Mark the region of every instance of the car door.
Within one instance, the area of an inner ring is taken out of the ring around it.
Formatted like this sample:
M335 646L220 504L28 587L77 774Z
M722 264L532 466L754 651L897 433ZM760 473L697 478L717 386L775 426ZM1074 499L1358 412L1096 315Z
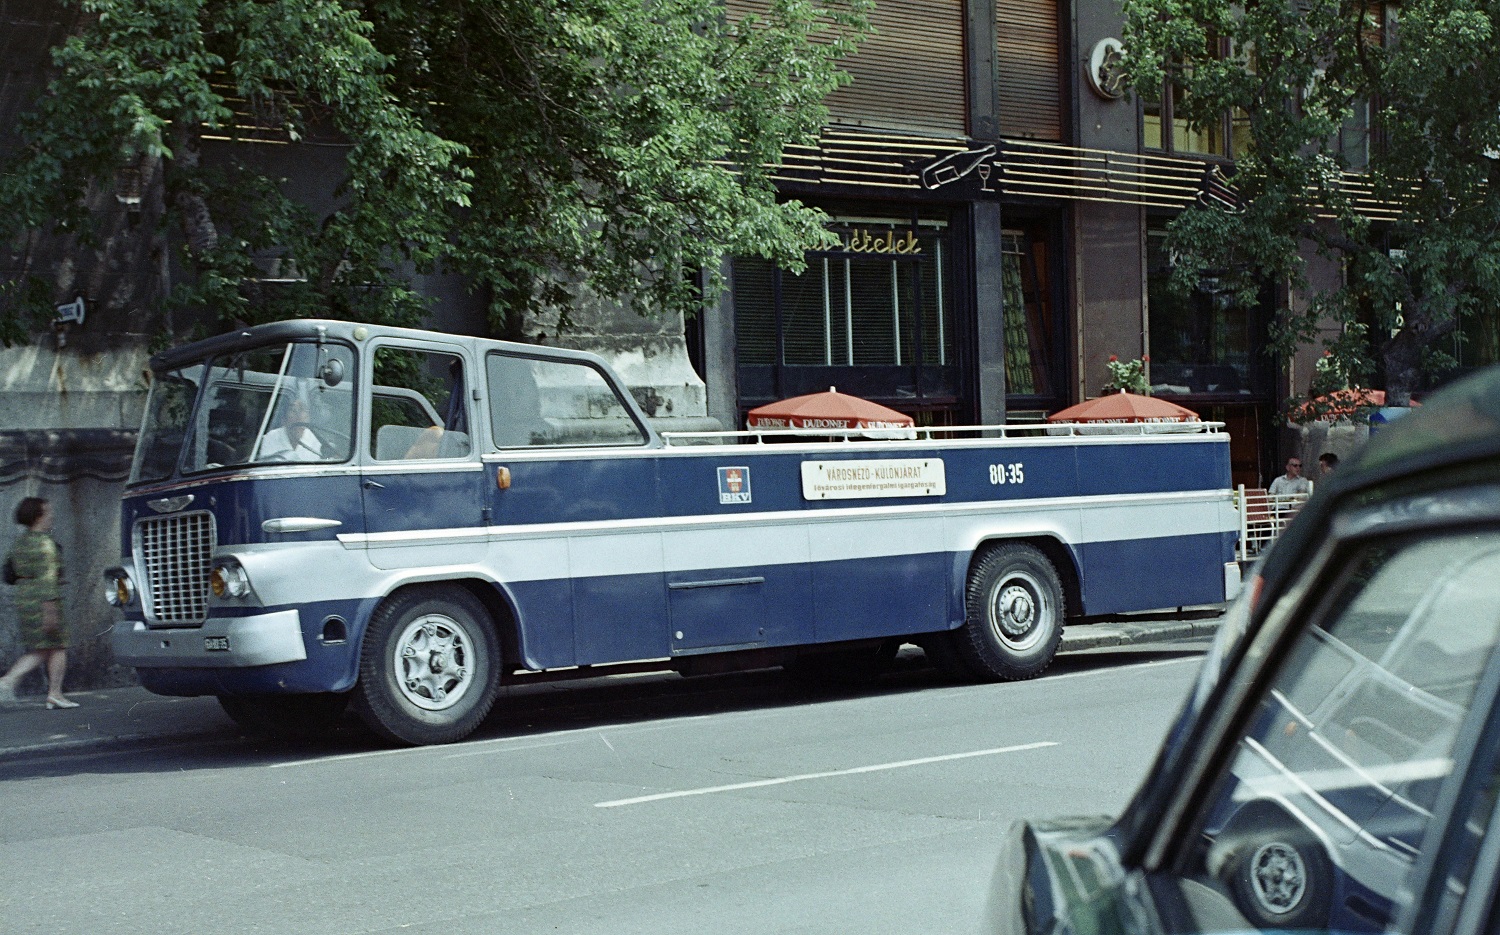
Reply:
M460 346L384 340L372 347L366 406L369 416L362 487L369 561L380 568L467 564L483 560L483 529L482 469L473 439L472 366Z
M495 474L506 479L486 487L494 531L492 558L521 622L523 649L531 665L551 667L667 657L667 606L656 481L657 462L651 436L620 387L594 359L560 350L490 350L484 361L492 452L485 456Z
M1269 662L1252 676L1234 727L1203 760L1213 767L1182 794L1192 809L1172 837L1157 886L1175 895L1163 904L1188 918L1220 920L1202 931L1234 927L1381 931L1399 916L1401 897L1413 884L1443 791L1452 782L1467 724L1485 718L1493 687L1480 688L1500 646L1500 603L1495 600L1495 582L1500 580L1500 526L1412 527L1397 523L1331 546L1309 576L1283 630L1265 632L1246 658L1263 651Z

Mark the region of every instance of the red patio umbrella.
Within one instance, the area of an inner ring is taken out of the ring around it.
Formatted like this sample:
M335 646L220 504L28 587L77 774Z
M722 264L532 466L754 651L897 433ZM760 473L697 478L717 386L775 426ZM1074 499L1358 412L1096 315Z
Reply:
M1161 399L1121 391L1088 400L1048 416L1048 422L1125 423L1174 423L1199 421L1197 414L1186 408Z
M915 425L911 416L858 397L841 393L830 387L829 391L795 397L757 407L747 414L748 428L774 429L779 428L832 429L904 428Z
M1314 415L1319 420L1334 420L1351 417L1361 410L1377 409L1385 405L1386 391L1361 388L1360 387L1337 390L1317 397L1302 404L1300 408L1302 416Z

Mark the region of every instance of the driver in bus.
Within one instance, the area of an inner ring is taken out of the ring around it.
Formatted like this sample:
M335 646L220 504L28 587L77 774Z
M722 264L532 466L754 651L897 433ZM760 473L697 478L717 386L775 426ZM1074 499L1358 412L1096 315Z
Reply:
M309 425L311 412L308 402L299 396L293 398L285 410L281 426L266 433L261 442L258 460L292 461L301 462L322 460L324 456L323 442L318 438Z

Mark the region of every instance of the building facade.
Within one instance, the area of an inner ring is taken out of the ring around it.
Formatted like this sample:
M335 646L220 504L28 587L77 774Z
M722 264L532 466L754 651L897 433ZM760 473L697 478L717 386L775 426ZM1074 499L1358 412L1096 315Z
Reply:
M815 144L789 151L775 175L782 194L825 209L840 245L807 256L805 270L785 270L751 257L728 262L726 294L690 322L653 320L599 302L574 314L576 330L547 340L608 356L661 428L742 427L746 410L775 399L835 387L913 414L921 424L959 425L1035 418L1100 392L1109 358L1149 357L1154 391L1231 427L1235 481L1259 487L1277 473L1277 411L1293 387L1306 387L1316 351L1282 362L1265 354L1270 299L1255 308L1238 308L1208 280L1186 300L1164 289L1171 260L1162 246L1165 223L1186 205L1217 196L1237 138L1232 114L1217 131L1192 132L1172 114L1171 89L1146 102L1119 90L1108 67L1123 25L1114 0L880 0L873 14L876 31L845 66L853 81L830 96L830 121ZM70 628L83 683L102 684L114 677L102 636L112 621L93 585L118 548L117 504L147 384L145 362L156 335L141 332L139 309L158 306L171 272L160 255L111 253L107 235L95 252L44 239L0 245L0 278L26 267L52 270L59 304L84 299L88 320L34 336L32 344L1 350L0 507L7 515L19 497L39 493L66 504L58 534L69 557ZM0 125L8 126L46 79L47 51L76 27L76 10L50 0L0 0ZM263 159L282 164L310 207L331 200L337 150L263 145L252 137L229 145L261 147ZM431 276L417 282L435 301L431 327L459 333L485 330L483 307L455 277ZM145 177L140 205L101 204L108 225L155 224L159 179ZM725 0L728 16L744 16L766 0ZM17 652L7 628L0 628L0 663ZM1313 277L1338 277L1337 269L1313 268Z
M783 194L826 209L841 246L807 256L806 271L778 270L757 258L732 261L727 296L689 327L688 339L706 384L709 416L739 427L747 410L767 401L835 386L911 413L923 424L966 424L1034 418L1096 394L1108 379L1107 360L1148 357L1152 391L1231 427L1235 480L1256 487L1275 474L1278 414L1300 364L1305 385L1312 360L1280 361L1266 351L1275 283L1254 307L1242 307L1208 278L1187 299L1166 289L1171 260L1164 247L1167 222L1190 203L1231 198L1223 175L1242 140L1242 124L1227 114L1221 127L1196 132L1172 113L1172 88L1149 100L1123 91L1112 67L1123 25L1117 4L1101 0L882 0L874 14L875 32L845 65L853 81L829 98L830 122L817 145L788 153L777 179ZM755 11L765 0L727 0L731 16Z

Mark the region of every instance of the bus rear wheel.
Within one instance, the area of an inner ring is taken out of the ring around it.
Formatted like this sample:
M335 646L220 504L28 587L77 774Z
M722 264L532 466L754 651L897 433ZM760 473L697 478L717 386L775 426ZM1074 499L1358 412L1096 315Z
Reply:
M1056 569L1041 551L1025 543L1012 543L989 548L971 567L966 592L966 622L953 638L956 650L980 678L999 680L1021 680L1037 676L1051 663L1061 642L1065 607L1062 585Z
M1254 835L1240 848L1241 854L1226 868L1230 887L1236 903L1250 923L1258 928L1318 929L1326 926L1329 918L1329 902L1333 881L1330 861L1321 847L1307 834L1289 824L1283 828L1264 831Z
M366 632L361 653L360 676L352 697L355 710L370 729L387 740L410 745L440 744L460 740L478 727L493 706L498 690L501 661L499 643L488 612L475 597L459 587L425 586L402 591L385 602L375 613Z

